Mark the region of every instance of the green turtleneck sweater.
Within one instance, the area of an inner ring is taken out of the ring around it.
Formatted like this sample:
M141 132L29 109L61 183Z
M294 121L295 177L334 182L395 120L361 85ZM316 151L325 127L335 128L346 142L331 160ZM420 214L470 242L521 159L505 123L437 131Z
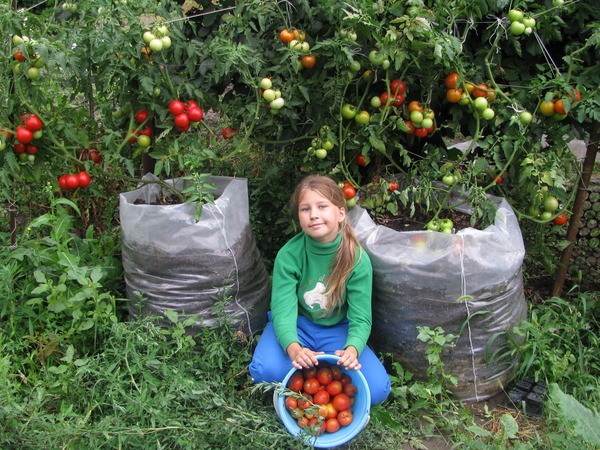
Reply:
M360 355L363 350L371 332L372 320L371 304L372 288L372 266L367 253L360 247L357 252L355 266L347 279L344 300L342 307L333 311L331 315L323 317L326 286L332 260L342 240L341 233L332 243L322 244L301 232L285 244L278 253L274 265L271 301L272 319L279 344L285 351L290 344L299 341L297 334L297 320L298 314L304 315L316 324L325 325L334 325L347 317L349 322L349 331L345 347L354 346Z

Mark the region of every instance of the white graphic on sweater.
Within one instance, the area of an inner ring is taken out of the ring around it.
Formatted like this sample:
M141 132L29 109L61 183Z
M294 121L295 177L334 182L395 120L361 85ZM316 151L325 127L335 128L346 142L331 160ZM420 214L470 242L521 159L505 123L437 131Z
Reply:
M317 308L322 310L326 309L327 299L325 294L326 288L325 284L321 282L317 282L315 288L310 291L306 291L304 294L304 300L307 305L313 309Z

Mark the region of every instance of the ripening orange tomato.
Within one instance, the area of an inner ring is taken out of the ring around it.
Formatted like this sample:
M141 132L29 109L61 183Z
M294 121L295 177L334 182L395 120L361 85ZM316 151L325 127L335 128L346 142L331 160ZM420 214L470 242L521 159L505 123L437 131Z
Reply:
M554 102L552 101L542 101L540 104L539 109L542 114L546 116L550 116L554 114Z
M315 67L316 63L316 57L313 55L305 55L301 57L301 63L304 68L306 68L310 69Z
M554 103L554 112L556 112L558 114L562 115L566 114L565 106L563 101L564 100L560 99L555 102Z
M452 72L445 77L445 84L448 89L456 89L458 84L459 76L457 72Z
M280 31L279 36L280 41L284 43L288 43L292 41L294 38L294 33L287 29L284 29Z
M460 100L462 96L462 90L453 88L449 88L448 90L447 88L445 99L450 103L458 103Z

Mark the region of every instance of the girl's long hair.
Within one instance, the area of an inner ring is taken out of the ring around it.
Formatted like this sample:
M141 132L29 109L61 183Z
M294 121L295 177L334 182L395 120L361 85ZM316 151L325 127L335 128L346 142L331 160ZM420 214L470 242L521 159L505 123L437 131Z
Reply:
M340 230L343 234L341 243L331 264L329 277L327 283L327 306L325 310L325 315L331 314L336 308L340 308L343 304L347 279L355 265L356 254L363 251L357 238L347 220L347 211L345 198L340 188L335 181L326 176L316 175L308 175L298 184L291 199L292 210L298 219L298 209L301 198L305 191L311 190L328 199L337 207L346 209L346 215L340 226Z

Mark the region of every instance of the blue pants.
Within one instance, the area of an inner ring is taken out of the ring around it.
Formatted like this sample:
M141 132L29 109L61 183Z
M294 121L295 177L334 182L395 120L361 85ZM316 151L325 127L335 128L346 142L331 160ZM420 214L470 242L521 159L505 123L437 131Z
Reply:
M292 362L287 353L283 351L277 340L269 311L269 320L259 340L249 367L249 371L254 382L281 382L293 367ZM328 354L333 354L337 350L343 349L348 333L348 324L347 319L333 326L316 325L304 316L299 316L297 323L298 335L301 345L314 351L322 351ZM372 405L383 402L389 395L391 388L390 379L383 365L372 350L367 345L359 357L359 361L362 366L360 370L364 376L369 387Z

